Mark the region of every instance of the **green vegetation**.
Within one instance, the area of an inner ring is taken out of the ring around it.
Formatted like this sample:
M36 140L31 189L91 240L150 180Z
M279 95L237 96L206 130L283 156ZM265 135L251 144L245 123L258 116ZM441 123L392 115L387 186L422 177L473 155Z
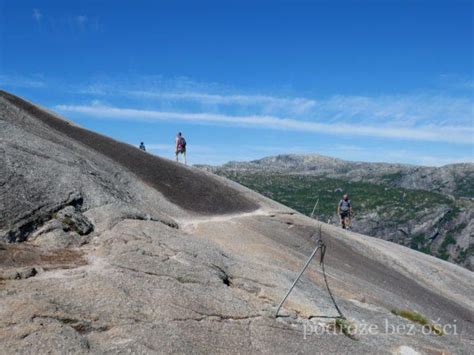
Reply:
M437 256L442 259L447 261L450 255L448 251L449 246L451 245L455 245L456 243L454 236L455 235L463 230L467 225L468 224L464 223L457 226L446 234L445 238L442 243L437 252ZM460 253L459 256L461 255Z
M440 336L443 335L442 327L438 324L433 324L428 321L425 317L418 313L414 311L406 310L392 310L391 313L409 320L415 323L417 323L427 328L432 332L435 334Z
M421 251L424 250L430 250L430 246L428 245L426 245L427 241L424 234L417 234L413 236L411 240L410 247L413 249Z
M355 335L356 328L354 324L346 319L344 318L337 318L333 324L331 326L353 340L358 340Z
M424 325L428 324L428 322L425 317L424 317L420 314L416 312L408 310L392 310L391 313L395 315L399 316L412 321L419 324Z
M75 227L74 221L68 216L65 216L61 221L62 223L66 225L72 229Z
M452 233L448 233L443 242L438 250L438 257L444 260L446 260L449 258L448 247L448 246L456 243L456 240L453 238Z
M474 198L474 190L473 186L474 176L473 174L469 174L469 175L463 178L459 178L455 180L455 186L454 195L459 196L461 196L469 198Z
M387 174L383 176L382 177L382 181L387 184L390 185L397 184L403 177L403 173L401 172L397 172L395 173Z
M447 223L451 221L456 218L460 211L460 208L457 206L453 205L453 206L443 217L440 221L439 223L442 224Z
M315 203L319 199L318 206L315 215L322 220L327 220L335 215L338 201L346 190L350 193L354 208L356 214L363 214L375 211L387 220L386 222L402 226L410 220L415 218L421 212L428 211L437 206L451 206L454 210L454 202L448 198L440 194L427 191L398 188L392 188L385 185L365 182L352 182L339 179L305 175L274 174L270 175L254 173L245 174L241 173L228 173L224 172L223 175L307 215L311 213Z
M457 264L458 263L462 263L466 260L469 255L473 255L474 253L474 245L472 245L467 248L463 250L460 251L456 259Z
M61 221L65 227L69 230L73 231L79 234L79 235L83 235L84 234L77 226L75 222L71 217L67 216L65 216Z

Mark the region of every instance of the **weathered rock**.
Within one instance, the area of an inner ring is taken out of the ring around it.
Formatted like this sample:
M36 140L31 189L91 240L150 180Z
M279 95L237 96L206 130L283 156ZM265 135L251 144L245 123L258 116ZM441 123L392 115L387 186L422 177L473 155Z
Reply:
M67 231L71 230L78 233L80 235L86 235L93 231L93 226L88 219L79 212L72 206L68 206L58 212L56 218L60 220L63 226L63 229Z
M1 272L0 275L0 279L6 279L15 280L26 279L32 277L33 277L39 272L33 267L22 267L24 268L12 269L7 269Z
M47 247L62 248L74 246L80 246L86 243L91 239L89 235L93 230L93 224L83 215L72 206L68 206L50 216L53 218L45 223L35 231L28 235L27 240L33 244Z
M144 212L132 206L121 203L112 203L88 210L85 214L94 223L96 230L100 233L112 229L117 224L123 220L127 219L136 220L146 220L157 221L173 228L178 228L177 222L170 217L163 213L156 211L152 214Z

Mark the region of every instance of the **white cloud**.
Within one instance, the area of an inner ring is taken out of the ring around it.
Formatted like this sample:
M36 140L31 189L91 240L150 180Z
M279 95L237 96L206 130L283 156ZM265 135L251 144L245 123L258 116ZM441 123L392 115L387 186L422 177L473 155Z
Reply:
M474 163L474 157L472 156L456 157L457 158L450 157L428 156L420 156L418 157L417 158L417 162L422 165L431 166L441 166L449 164L464 163Z
M147 76L136 76L132 78L106 78L102 77L96 78L91 82L75 86L78 94L94 95L88 88L97 86L107 87L107 91L101 91L99 95L107 95L113 97L124 97L147 100L151 102L179 105L186 104L195 104L207 107L213 106L225 109L234 108L249 108L263 113L278 112L289 112L293 114L303 114L310 111L316 104L315 100L308 98L278 95L238 93L234 89L215 83L196 82L186 77L178 77L167 79L159 75L149 75Z
M190 84L184 85L184 90L180 90L181 82L179 79L174 87L173 82L160 81L148 88L146 83L139 89L133 88L129 90L125 84L109 86L108 94L112 96L130 96L168 107L184 107L191 103L199 105L202 111L213 111L237 114L248 113L261 115L288 116L294 116L298 118L325 117L326 121L339 122L355 122L375 125L389 123L395 123L399 126L421 124L427 125L433 123L447 125L472 125L474 102L471 96L451 96L444 94L420 93L401 95L379 95L373 96L335 95L324 98L287 97L256 94L229 94L215 93L219 89L214 87L187 90Z
M35 88L42 88L46 86L45 81L40 77L34 76L36 77L30 77L18 75L6 75L0 74L0 85L11 87Z
M53 16L50 14L43 15L43 14L39 9L35 8L32 11L32 16L35 21L39 24L43 22L47 27L49 29L53 31L61 31L68 30L74 32L78 31L78 30L82 32L89 29L100 32L102 29L102 24L98 16L89 16L82 14L61 14L57 16Z
M60 24L63 26L67 26L70 31L75 32L80 31L78 32L95 31L101 31L102 27L99 17L95 16L90 16L82 14L75 14L73 15L66 15L60 18Z
M473 112L473 99L464 97L454 97L438 95L417 94L413 95L390 95L369 97L367 96L347 96L337 95L323 101L319 101L319 104L313 112L315 114L322 114L326 117L331 117L335 120L380 123L395 122L399 125L429 124L435 122L438 124L464 124L471 125Z
M88 21L88 17L84 15L77 15L79 16L75 16L74 19L75 23L76 23L80 30L84 30L85 27Z
M439 78L440 84L444 87L449 89L462 90L467 90L472 92L474 88L474 79L472 75L468 76L465 76L453 74L442 74Z
M57 105L56 109L63 112L73 112L99 118L150 122L176 120L199 124L216 124L235 125L248 127L307 132L356 136L364 136L421 141L446 142L464 144L474 144L474 126L439 126L431 124L412 126L400 126L387 124L377 125L356 124L343 122L323 123L317 121L301 120L290 118L283 118L267 115L255 115L237 116L204 112L198 113L160 111L97 105Z
M149 107L161 111L213 112L218 114L242 116L251 115L295 118L299 120L311 120L315 117L323 117L326 124L343 124L367 126L395 126L400 128L435 126L453 126L473 128L474 102L472 95L459 95L453 96L446 93L420 92L401 95L376 95L370 96L342 95L314 98L242 93L227 87L222 87L215 83L197 83L185 77L165 79L161 76L145 76L141 77L114 79L101 77L90 83L71 87L74 92L93 96L108 96L110 101L126 99L135 101L134 106Z
M448 143L474 146L474 101L470 95L448 92L433 93L429 91L400 95L375 95L371 96L337 95L326 97L294 97L282 95L252 94L221 86L215 83L197 83L185 77L166 79L161 76L125 77L113 79L105 76L95 78L87 83L62 85L57 81L47 87L57 87L70 93L90 95L90 100L100 98L104 101L88 105L57 105L58 110L107 119L153 121L177 120L196 124L241 126L259 128L351 136L359 136ZM46 82L40 77L6 77L0 75L0 85L43 88ZM389 154L379 158L408 161L408 153L394 156ZM338 147L339 152L357 152L356 147ZM266 149L268 154L285 153L286 149ZM437 166L428 158L421 162ZM92 26L93 19L86 18L87 26ZM119 107L115 104L128 105L128 107ZM462 84L472 85L466 80ZM295 153L305 152L304 148ZM249 148L251 152L259 153Z
M81 85L72 85L72 86L70 90L73 94L74 93L97 96L104 96L108 94L109 94L112 89L108 84L100 83L91 83L93 84Z
M224 95L194 92L170 92L142 91L139 90L135 91L128 91L129 94L140 97L167 100L176 101L194 101L203 104L234 105L241 105L245 106L254 105L271 105L274 109L285 107L302 113L307 111L316 105L316 101L304 98L288 98L264 95Z
M32 15L33 17L38 23L41 22L43 16L39 9L36 9L36 8L32 10Z

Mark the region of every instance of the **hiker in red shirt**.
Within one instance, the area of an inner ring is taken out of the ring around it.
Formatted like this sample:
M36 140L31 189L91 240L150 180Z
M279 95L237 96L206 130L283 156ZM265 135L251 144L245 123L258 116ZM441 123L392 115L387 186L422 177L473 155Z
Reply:
M182 154L184 159L184 163L185 165L187 164L186 159L186 141L181 132L179 132L176 137L175 144L175 149L176 159L177 163L179 161L178 156L180 154Z

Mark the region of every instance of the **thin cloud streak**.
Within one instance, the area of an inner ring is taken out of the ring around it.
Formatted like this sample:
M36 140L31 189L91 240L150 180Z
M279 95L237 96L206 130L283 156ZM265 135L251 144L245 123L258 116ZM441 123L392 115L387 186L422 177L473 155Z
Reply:
M52 16L51 13L46 12L44 15L39 9L35 8L32 11L32 17L39 25L43 23L48 26L49 30L57 31L67 29L74 32L78 31L84 32L90 29L96 31L102 31L102 25L97 16L89 16L82 14L75 15L67 14L62 14L58 16Z
M33 8L32 14L33 18L39 23L42 19L43 16L40 10L35 8L34 10Z
M84 15L77 15L79 16L75 16L74 19L75 22L81 31L84 31L85 27L86 26L88 21L88 17Z
M173 112L144 110L96 105L57 105L56 109L63 112L72 112L86 115L91 117L149 122L178 120L198 124L207 124L211 123L243 126L248 127L330 134L358 136L364 136L421 141L445 142L472 145L474 140L474 127L442 126L428 125L412 127L401 127L385 125L373 126L360 124L336 123L330 124L264 115L233 116L222 114Z
M202 105L218 105L239 108L251 107L255 114L279 115L285 112L290 115L296 115L300 118L320 116L339 122L355 121L365 123L380 123L395 122L399 125L428 124L434 121L438 124L453 125L472 124L472 119L474 103L471 97L455 97L438 94L427 94L364 96L336 95L316 100L302 97L282 97L266 95L225 95L194 91L176 92L172 91L138 90L125 91L121 94L144 99L152 99L158 102L192 102Z
M41 79L32 77L27 77L16 75L4 75L0 74L0 85L11 87L33 88L43 88L47 86L45 81Z
M179 92L181 93L167 92L141 91L129 91L128 93L131 95L147 98L163 99L177 101L194 101L205 104L241 105L250 105L267 104L280 106L289 105L293 105L299 110L304 111L308 110L316 105L316 101L314 100L303 98L288 98L263 95L222 95L194 92Z
M349 120L353 119L359 122L373 121L382 122L390 121L405 125L435 122L440 125L443 124L472 124L472 113L474 103L471 98L461 97L454 97L438 95L416 94L418 95L400 95L369 97L363 96L334 96L329 99L322 102L315 113L326 113L334 117L341 119Z
M338 123L343 124L369 126L386 126L409 127L434 125L441 126L473 127L474 102L471 95L458 95L441 92L425 91L408 94L376 95L369 96L355 95L334 95L326 97L282 96L266 94L256 94L229 92L229 88L221 87L216 84L207 84L197 83L181 78L166 80L161 77L141 78L116 80L103 78L85 84L71 85L60 85L56 82L55 87L69 87L68 91L74 94L87 95L93 98L106 97L111 106L124 99L137 101L134 106L145 105L156 110L168 111L213 112L225 115L257 115L261 116L290 117L300 120L311 120L315 117L324 117L326 124ZM467 81L455 81L463 85Z

